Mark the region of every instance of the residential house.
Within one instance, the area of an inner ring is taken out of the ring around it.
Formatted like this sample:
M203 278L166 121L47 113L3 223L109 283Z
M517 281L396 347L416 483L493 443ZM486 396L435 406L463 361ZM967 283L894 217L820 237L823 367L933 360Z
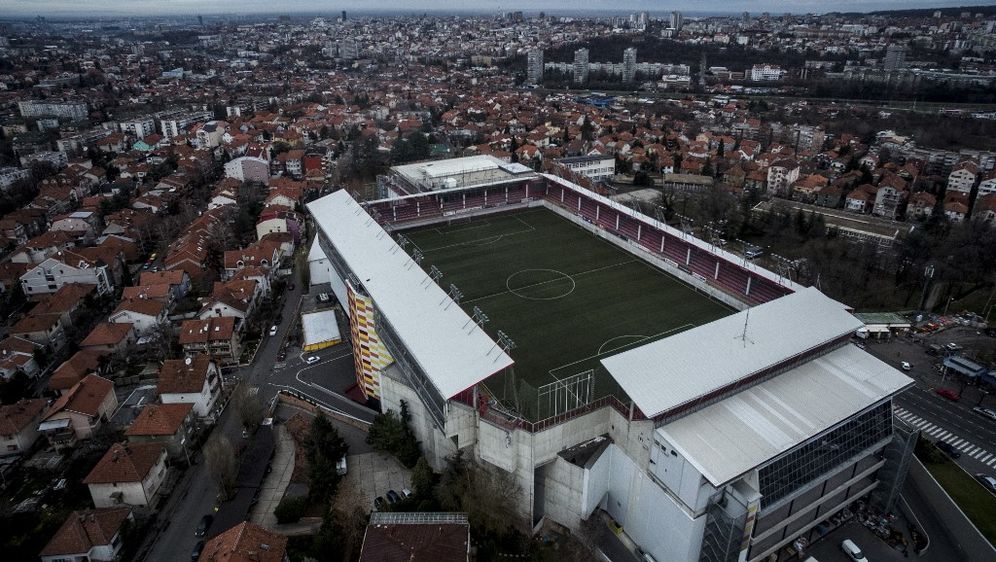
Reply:
M275 271L275 267L279 264L280 256L279 245L265 242L258 242L242 249L225 251L223 260L225 269L224 278L231 279L237 271L245 267L258 266L271 271Z
M968 206L957 200L950 200L944 204L944 214L951 222L959 222L964 221L968 214Z
M800 169L799 165L795 160L789 159L780 159L775 161L768 167L767 174L767 188L779 196L787 196L789 193L789 188L799 177Z
M23 399L13 404L5 405L0 405L0 457L22 454L29 451L39 436L38 426L42 419L48 402L42 398L35 399Z
M816 191L816 197L815 204L819 206L836 209L841 206L843 195L843 189L835 183L833 184L823 186Z
M0 341L0 379L8 380L17 373L21 372L32 378L38 375L41 370L37 357L45 349L42 345L17 337L7 337Z
M907 211L907 215L917 218L925 218L931 215L936 204L936 197L928 192L922 191L913 194L910 198Z
M125 351L128 347L137 343L137 337L134 324L128 323L100 322L79 345L84 350L103 351L111 353L119 353Z
M89 439L112 415L118 404L112 381L90 373L56 400L48 411L39 427L39 431L44 434L52 445L58 449L74 446L78 440Z
M215 282L211 296L202 300L202 307L197 317L203 320L214 317L231 317L237 319L236 329L240 332L244 330L247 320L251 319L256 309L258 298L262 292L257 282L248 280L233 280L225 282Z
M135 335L139 338L149 335L154 334L158 327L167 322L167 309L165 303L156 300L139 298L137 299L123 299L112 313L108 316L108 322L119 324L130 324L134 327Z
M163 444L166 448L171 458L178 459L189 459L190 438L195 415L192 403L168 403L164 404L149 404L144 407L125 431L125 435L130 443L140 443L155 442Z
M25 295L31 299L42 295L54 293L66 284L73 283L94 285L99 295L109 294L113 289L113 285L109 273L107 264L94 262L80 254L66 249L47 259L28 271L19 278Z
M996 170L992 170L982 176L978 188L977 197L982 197L991 194L996 193Z
M113 508L91 509L72 512L42 550L39 555L41 562L115 562L119 560L123 541L123 534L126 523L134 523L134 517L130 507L114 507Z
M955 165L949 175L947 187L948 191L955 191L968 193L972 190L979 175L979 167L974 161L966 160Z
M157 272L143 272L140 277L139 286L148 287L158 285L165 285L169 287L173 300L179 300L186 296L190 289L191 285L191 279L185 270L166 270Z
M223 381L217 364L204 354L199 354L192 357L165 361L159 371L157 391L160 401L164 404L192 404L195 415L202 418L211 416L223 389Z
M219 534L207 541L199 559L202 562L289 562L287 551L288 538L284 535L272 532L261 526L251 522L245 521Z
M978 197L973 212L973 219L984 222L992 225L996 224L996 193L990 193L986 195Z
M875 199L875 192L878 190L873 186L869 184L865 184L853 190L846 196L844 209L849 211L863 214L868 213L873 207Z
M880 184L875 196L875 201L872 213L875 215L894 220L898 219L907 195L906 190L888 185Z
M8 335L28 340L56 351L61 349L66 343L65 331L59 314L36 314L32 311L10 328Z
M121 505L136 506L154 506L167 473L167 450L163 444L155 442L149 443L114 443L82 482L88 486L95 507L100 508L116 507Z
M104 369L103 360L104 352L89 350L81 350L62 363L52 374L48 382L48 390L60 395L74 386L88 374L95 373L102 376Z

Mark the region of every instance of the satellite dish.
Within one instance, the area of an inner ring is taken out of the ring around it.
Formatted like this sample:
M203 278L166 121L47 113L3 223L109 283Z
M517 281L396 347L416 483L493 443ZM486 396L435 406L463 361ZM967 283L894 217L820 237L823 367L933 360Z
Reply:
M189 367L192 363L192 358L190 357L186 357L184 360L185 364Z

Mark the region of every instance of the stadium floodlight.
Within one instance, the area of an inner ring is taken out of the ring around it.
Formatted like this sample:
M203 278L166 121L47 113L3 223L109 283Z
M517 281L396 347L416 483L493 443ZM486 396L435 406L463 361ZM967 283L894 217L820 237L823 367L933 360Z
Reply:
M430 268L429 274L433 281L438 283L440 279L443 275L441 271L439 270L437 266L433 265Z
M396 241L399 247L405 249L411 241L403 234L398 234L396 237Z
M466 328L472 321L475 327L480 326L490 321L489 317L476 305L472 309L472 315L470 319L465 323L463 327ZM471 331L474 329L472 327Z
M422 251L415 249L412 254L411 257L414 263L420 264L424 256L423 255Z
M456 302L458 303L460 299L463 295L462 291L454 284L450 284L449 290L445 298L440 303L446 302L446 307L445 305L444 310L448 309L451 303Z

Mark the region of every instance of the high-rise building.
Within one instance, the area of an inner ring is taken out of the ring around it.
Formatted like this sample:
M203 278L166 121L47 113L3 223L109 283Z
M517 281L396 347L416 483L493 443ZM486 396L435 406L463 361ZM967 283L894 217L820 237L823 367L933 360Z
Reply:
M586 84L588 80L589 68L589 50L586 48L579 48L574 53L574 62L573 67L574 83L579 84Z
M640 30L646 30L649 23L649 15L647 11L642 11L636 14L635 20L636 28Z
M340 42L338 46L339 53L339 57L348 60L354 60L360 58L360 45L354 40L348 40L348 39Z
M747 26L750 22L750 15L748 11L744 11L742 14L742 23Z
M528 51L527 58L527 82L531 84L537 84L541 83L543 78L544 62L543 49L532 49Z
M342 10L341 13L341 19L344 23L347 19L347 14L346 10Z
M683 17L680 11L672 11L670 15L670 23L669 27L679 31L682 27L683 23Z
M884 70L891 71L900 70L906 67L906 63L905 59L906 53L906 48L904 45L890 44L887 48L884 61Z
M636 74L636 67L637 63L636 56L636 47L630 47L625 50L623 54L623 82L630 82L634 81Z

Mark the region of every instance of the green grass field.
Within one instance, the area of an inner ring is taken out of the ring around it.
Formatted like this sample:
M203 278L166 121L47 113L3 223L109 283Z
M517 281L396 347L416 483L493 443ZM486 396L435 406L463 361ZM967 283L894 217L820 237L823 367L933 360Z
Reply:
M483 327L493 339L501 330L517 344L509 353L516 362L513 375L495 375L485 385L507 403L516 402L518 411L530 419L543 419L550 414L549 406L537 405L535 388L595 368L593 400L609 394L628 400L613 379L601 369L598 359L732 314L732 310L637 258L547 210L538 209L437 225L404 232L424 256L422 266L428 271L433 265L442 272L441 286L448 289L454 283L463 294L460 304L470 314L478 306L490 320Z

